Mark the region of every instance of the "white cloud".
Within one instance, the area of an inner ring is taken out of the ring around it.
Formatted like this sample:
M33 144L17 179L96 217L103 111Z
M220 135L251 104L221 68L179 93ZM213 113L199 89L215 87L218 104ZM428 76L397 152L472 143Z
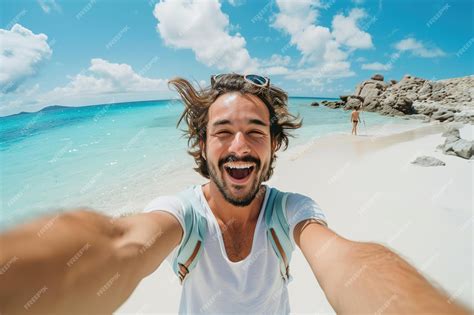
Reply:
M326 79L332 80L333 79L338 79L348 77L355 75L355 74L350 68L350 63L346 61L341 61L337 62L333 62L324 64L320 66L313 67L309 67L293 70L289 73L287 77L291 79L300 80L305 80L309 79L313 84L319 85L323 85Z
M268 67L262 68L261 73L268 76L285 75L289 73L290 71L287 67L281 66L272 66Z
M39 0L37 1L43 11L44 12L48 14L53 10L59 12L61 12L61 8L57 3L55 0Z
M224 70L240 72L252 72L257 70L258 66L257 61L251 58L246 48L246 40L238 33L231 35L229 30L231 26L229 22L229 17L221 11L221 4L216 0L209 1L191 0L189 1L181 0L175 1L162 1L156 5L153 12L158 21L157 29L167 46L184 49L192 49L198 61L208 66L214 66L220 70Z
M415 38L409 37L395 44L395 48L401 52L411 52L413 55L426 58L441 57L446 55L444 51L436 47L427 48L422 42L416 40Z
M393 65L402 55L404 53L410 52L413 55L425 58L429 58L440 57L445 56L445 53L440 49L436 47L427 48L423 43L411 37L409 37L395 44L396 51L390 54L390 60L386 63L375 62L363 64L361 68L365 70L388 71L392 69Z
M276 16L273 25L275 28L283 30L292 35L302 32L308 27L315 23L318 16L318 11L314 9L320 6L319 1L307 0L292 1L290 0L276 0L280 11Z
M17 89L21 83L38 72L38 69L46 59L50 58L52 51L47 42L48 37L44 34L36 34L19 24L16 24L9 30L0 29L0 62L1 66L0 77L0 86L2 93L8 93Z
M145 77L134 71L130 65L124 64L112 63L104 59L96 58L91 60L91 64L87 71L80 73L73 77L71 81L63 87L58 87L44 95L44 99L50 102L57 102L64 98L73 100L82 98L86 96L92 96L111 94L137 93L144 92L157 92L167 90L167 80L161 79L153 79Z
M289 73L288 65L290 64L291 60L291 56L285 56L277 54L273 54L270 58L266 59L257 59L260 66L259 73L269 76L284 75Z
M383 64L379 62L376 62L372 63L364 64L360 67L364 70L368 70L383 71L387 71L392 69L392 65L391 63Z
M273 54L270 58L265 60L261 60L260 63L263 66L288 66L291 61L291 57L289 56L285 56L277 54Z
M362 9L357 8L350 11L349 15L347 17L341 14L337 15L333 18L332 25L333 31L332 33L336 41L347 46L351 48L364 49L372 48L373 46L372 42L371 35L361 30L358 25L361 20L367 17L366 12Z
M306 78L321 80L325 78L340 78L354 75L350 68L349 55L354 49L365 49L373 47L370 34L363 31L358 27L358 23L366 17L365 11L361 9L353 9L348 16L340 15L335 16L332 24L333 30L318 24L319 9L325 7L318 1L305 0L301 1L276 0L280 11L275 15L272 26L290 36L290 44L295 46L301 53L302 57L299 64L300 68L305 65L306 69L293 69L287 78Z
M91 60L91 64L89 68L70 78L69 82L63 86L54 88L53 90L46 92L40 92L38 84L28 89L22 87L13 93L0 95L0 115L7 115L21 111L35 111L50 105L61 105L76 106L90 104L95 104L156 99L171 96L171 92L168 88L166 79L154 79L143 76L150 68L152 63L156 62L157 58L152 59L143 69L137 72L128 64L113 63L103 59L96 58Z

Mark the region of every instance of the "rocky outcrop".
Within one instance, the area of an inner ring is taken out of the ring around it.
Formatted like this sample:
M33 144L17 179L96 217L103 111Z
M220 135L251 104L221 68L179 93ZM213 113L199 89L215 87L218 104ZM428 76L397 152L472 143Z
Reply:
M330 101L324 100L320 103L323 105L327 107L335 109L337 108L341 108L345 106L345 102L341 101Z
M436 158L429 156L422 156L418 157L413 161L410 163L417 165L426 167L431 166L445 166L445 162L442 161Z
M384 76L380 74L374 74L371 78L372 80L383 81L384 81Z
M314 106L319 106L319 103L317 102L313 102L309 105Z
M353 95L343 95L340 102L327 102L323 105L334 108L352 109L360 103L363 110L377 112L385 115L396 116L406 116L430 121L449 122L456 121L474 124L474 76L435 81L427 80L409 75L405 75L400 81L392 80L385 82L382 74L374 74L371 78L360 83L356 88Z
M459 129L456 127L449 127L447 131L442 134L443 137L446 137L445 142L437 147L442 150L444 154L451 155L455 155L467 159L472 159L474 152L474 141L471 140L461 139Z

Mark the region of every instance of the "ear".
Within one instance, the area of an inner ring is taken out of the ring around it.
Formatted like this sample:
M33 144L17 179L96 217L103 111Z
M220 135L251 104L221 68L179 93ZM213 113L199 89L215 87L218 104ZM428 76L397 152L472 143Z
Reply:
M275 153L277 145L277 142L275 138L272 138L271 143L272 152Z
M202 156L205 160L207 159L205 151L205 145L204 141L201 140L203 139L199 140L199 145L201 149L202 155Z

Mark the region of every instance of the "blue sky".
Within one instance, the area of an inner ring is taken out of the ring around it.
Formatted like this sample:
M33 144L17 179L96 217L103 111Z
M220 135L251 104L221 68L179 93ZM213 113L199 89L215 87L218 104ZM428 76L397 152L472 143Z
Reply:
M438 79L473 75L474 45L474 6L472 1L402 0L376 0L318 1L314 0L272 1L238 0L116 1L104 0L70 1L39 0L35 1L1 1L0 33L0 116L25 111L34 111L49 105L66 105L73 106L124 101L170 98L174 96L165 83L174 76L183 76L204 85L208 84L210 75L223 72L258 73L268 75L273 83L280 85L293 96L323 96L334 97L352 92L356 84L376 73L383 73L386 79L400 79L405 73L429 79Z

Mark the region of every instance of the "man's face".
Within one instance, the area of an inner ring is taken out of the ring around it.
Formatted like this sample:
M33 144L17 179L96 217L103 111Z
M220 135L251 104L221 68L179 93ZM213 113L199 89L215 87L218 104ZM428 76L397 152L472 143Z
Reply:
M257 96L235 92L222 95L211 105L208 113L207 140L205 147L205 156L211 180L215 183L226 200L236 206L248 206L255 197L270 168L272 155L269 112L265 104Z

